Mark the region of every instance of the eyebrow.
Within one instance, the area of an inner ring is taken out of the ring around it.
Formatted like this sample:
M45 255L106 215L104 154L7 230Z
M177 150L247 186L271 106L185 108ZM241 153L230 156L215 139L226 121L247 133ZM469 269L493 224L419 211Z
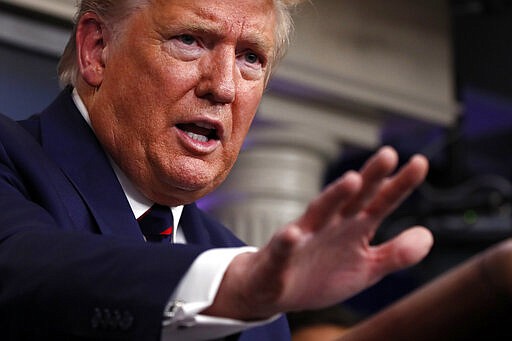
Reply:
M225 35L222 27L217 24L201 19L199 23L195 23L179 19L167 27L174 28L178 27L183 30L189 32L200 34L208 35L221 38ZM242 34L242 42L250 46L258 51L264 52L270 56L272 53L273 47L272 42L265 38L260 34L249 33L251 34Z

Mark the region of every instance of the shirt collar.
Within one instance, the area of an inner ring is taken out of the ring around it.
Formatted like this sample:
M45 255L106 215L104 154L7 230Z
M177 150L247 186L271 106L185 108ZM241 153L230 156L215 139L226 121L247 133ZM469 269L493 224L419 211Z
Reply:
M153 204L153 202L140 193L124 173L113 160L109 156L109 160L125 194L135 218L138 218L144 214ZM72 98L76 106L84 119L89 125L94 132L94 128L92 127L88 111L75 88L72 92ZM183 209L183 205L172 207L171 208L175 225L178 226Z

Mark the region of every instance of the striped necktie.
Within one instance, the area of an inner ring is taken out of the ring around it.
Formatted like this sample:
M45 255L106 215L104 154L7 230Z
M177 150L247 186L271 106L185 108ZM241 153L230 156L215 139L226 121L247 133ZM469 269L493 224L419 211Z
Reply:
M172 243L173 239L172 237L174 229L172 212L168 206L163 206L155 203L150 209L137 219L142 232L148 242L163 242Z

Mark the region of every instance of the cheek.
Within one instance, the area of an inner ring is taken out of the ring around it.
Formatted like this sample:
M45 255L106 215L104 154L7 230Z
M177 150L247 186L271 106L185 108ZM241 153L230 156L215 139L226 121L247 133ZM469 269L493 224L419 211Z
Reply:
M254 88L251 88L251 90L241 93L238 97L240 99L233 108L233 128L232 126L233 135L237 140L238 143L241 144L245 138L255 116L262 96L262 90L258 87Z
M195 63L180 63L169 57L158 47L151 46L151 53L147 53L136 56L133 60L127 60L123 70L125 81L126 93L131 93L140 96L144 93L150 100L149 105L158 105L159 102L172 103L180 98L193 87L198 77L198 71Z
M146 59L146 65L144 69L153 83L153 86L165 91L166 95L174 95L178 96L194 87L199 78L199 71L197 61L184 62L173 58L163 49L161 47L156 49L156 51Z
M238 154L244 142L251 125L252 120L252 116L250 117L246 117L239 120L241 122L237 122L237 120L234 120L234 129L233 136L232 141L233 139L233 145L234 153Z

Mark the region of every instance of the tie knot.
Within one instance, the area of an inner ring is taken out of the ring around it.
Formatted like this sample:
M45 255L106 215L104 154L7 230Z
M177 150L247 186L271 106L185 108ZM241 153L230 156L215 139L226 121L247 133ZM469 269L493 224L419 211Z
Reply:
M142 232L147 241L156 242L160 242L165 240L172 241L173 228L174 230L172 212L168 206L163 206L155 203L150 209L137 219Z

